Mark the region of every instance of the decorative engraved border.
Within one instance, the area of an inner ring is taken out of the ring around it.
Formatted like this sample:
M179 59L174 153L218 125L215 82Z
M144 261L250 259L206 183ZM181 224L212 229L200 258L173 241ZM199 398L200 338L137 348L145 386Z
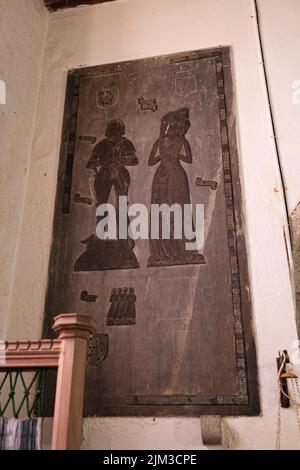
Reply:
M219 110L222 150L224 177L224 186L226 206L228 239L231 271L233 311L234 322L236 360L239 385L239 395L236 397L223 397L227 404L248 404L248 389L244 337L242 319L241 292L238 253L236 235L236 226L233 191L231 161L229 143L228 120L226 101L224 72L222 55L216 55L215 62L217 83L219 100Z
M219 104L219 116L221 140L226 208L227 227L229 251L231 276L235 342L236 364L239 387L239 391L238 395L224 396L178 395L152 396L128 396L127 403L131 405L240 405L247 405L249 402L245 346L242 318L240 278L236 233L236 224L234 206L232 175L229 143L228 120L226 101L222 49L218 51L213 51L206 53L193 53L179 57L174 57L169 60L170 64L214 58L215 62L216 75Z
M77 119L79 99L80 76L75 73L73 77L73 94L71 114L70 119L70 123L68 145L66 164L64 179L63 195L62 212L64 214L69 214L70 208L71 197L72 183L73 170L75 150L76 140L76 135Z

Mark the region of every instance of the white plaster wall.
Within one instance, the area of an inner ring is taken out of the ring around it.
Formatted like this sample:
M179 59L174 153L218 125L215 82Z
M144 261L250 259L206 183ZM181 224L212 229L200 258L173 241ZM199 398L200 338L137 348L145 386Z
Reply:
M254 325L258 356L262 417L224 419L231 447L238 449L274 448L278 407L275 359L278 349L288 348L296 338L293 297L283 233L284 213L279 186L277 166L257 39L252 0L121 0L114 2L55 13L50 16L49 28L30 170L19 242L8 334L13 337L40 336L50 247L66 80L68 69L214 46L221 44L232 46L234 77L237 101L238 133L247 245L248 249ZM85 420L83 449L148 448L167 449L201 448L200 420L185 418L143 419L109 418L103 419L92 418ZM283 410L283 448L300 448L295 417L292 410Z
M0 79L5 82L7 91L6 104L0 104L0 339L5 335L5 327L11 298L16 254L17 241L20 229L20 224L24 198L24 190L28 179L30 163L32 138L41 72L42 59L46 33L47 15L41 0L0 0Z
M300 186L299 182L300 168L300 56L299 52L300 38L300 4L299 0L259 0L259 7L261 15L261 23L262 35L265 52L265 60L268 72L270 91L279 150L286 191L288 210L290 216L293 241L294 269L296 296L298 310L297 315L298 329L300 333Z
M262 36L265 50L265 59L268 72L270 89L277 133L277 137L283 168L289 210L290 214L300 201L300 186L299 182L300 168L300 26L300 0L258 0L261 16Z

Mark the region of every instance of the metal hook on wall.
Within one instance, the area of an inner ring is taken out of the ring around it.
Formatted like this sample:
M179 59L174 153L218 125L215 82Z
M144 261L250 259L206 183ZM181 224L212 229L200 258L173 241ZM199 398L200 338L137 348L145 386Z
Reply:
M281 407L286 408L290 408L290 400L288 392L288 384L287 379L297 379L297 376L291 372L292 367L287 350L282 350L284 351L279 351L278 356L276 359L278 374L278 379L280 386L280 397ZM288 364L290 367L286 368Z

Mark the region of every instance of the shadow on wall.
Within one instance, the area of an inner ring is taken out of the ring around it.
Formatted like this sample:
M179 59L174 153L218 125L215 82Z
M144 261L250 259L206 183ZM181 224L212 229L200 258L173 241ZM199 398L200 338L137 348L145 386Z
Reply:
M110 1L116 1L114 0L44 0L45 6L51 11L55 11L59 9L75 7L81 5L93 4L100 3L104 3Z

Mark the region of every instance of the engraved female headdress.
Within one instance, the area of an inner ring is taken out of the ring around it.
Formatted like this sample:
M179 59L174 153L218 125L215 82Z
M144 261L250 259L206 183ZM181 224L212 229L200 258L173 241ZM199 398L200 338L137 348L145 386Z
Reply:
M189 114L189 110L186 106L173 111L169 112L162 117L161 124L161 135L164 135L168 133L170 128L175 131L175 135L180 136L184 136L188 130L190 126Z

